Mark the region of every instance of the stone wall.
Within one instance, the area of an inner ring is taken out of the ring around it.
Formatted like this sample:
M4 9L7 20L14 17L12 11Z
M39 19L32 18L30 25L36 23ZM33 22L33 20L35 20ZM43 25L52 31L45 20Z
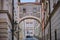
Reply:
M54 15L51 19L51 28L52 40L56 39L55 38L55 29L57 33L56 36L57 34L57 39L60 40L60 6L57 11L56 11Z
M11 40L12 38L12 32L11 31L12 27L11 22L9 18L7 13L3 13L2 11L2 14L0 10L0 40Z

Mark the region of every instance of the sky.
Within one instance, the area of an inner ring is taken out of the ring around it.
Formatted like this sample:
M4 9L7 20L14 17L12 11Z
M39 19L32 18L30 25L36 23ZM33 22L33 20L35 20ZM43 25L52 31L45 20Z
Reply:
M36 0L21 0L21 2L34 2Z

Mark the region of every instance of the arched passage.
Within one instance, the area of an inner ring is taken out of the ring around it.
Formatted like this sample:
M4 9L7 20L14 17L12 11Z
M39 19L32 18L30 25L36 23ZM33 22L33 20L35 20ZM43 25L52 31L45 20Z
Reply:
M39 18L32 16L26 16L22 18L21 18L19 22L20 23L24 20L29 19L33 19L39 22L41 26L41 22Z
M40 25L41 28L41 22L39 18L32 16L26 16L22 18L21 18L19 22L19 24L23 21L27 19L33 19L37 21ZM40 33L39 32L39 34L40 34Z

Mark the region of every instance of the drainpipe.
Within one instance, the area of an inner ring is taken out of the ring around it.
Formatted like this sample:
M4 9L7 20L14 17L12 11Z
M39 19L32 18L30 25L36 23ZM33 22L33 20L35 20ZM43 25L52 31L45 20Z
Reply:
M51 22L50 11L51 10L50 7L50 0L48 0L49 2L49 20L50 18L49 22L49 26L50 30L49 28L50 32L50 40L51 40Z
M14 0L12 0L12 40L14 40Z

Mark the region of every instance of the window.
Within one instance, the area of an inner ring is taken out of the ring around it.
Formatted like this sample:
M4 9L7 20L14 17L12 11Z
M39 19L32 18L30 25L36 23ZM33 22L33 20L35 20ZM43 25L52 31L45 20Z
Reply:
M9 1L7 0L6 0L7 2Z
M26 24L29 24L29 22L26 22Z
M16 12L15 15L16 16L17 16Z
M21 13L22 11L22 7L21 6L19 10L20 10Z
M26 24L32 24L34 22L26 22Z
M37 12L37 8L33 8L33 12L36 13Z
M42 7L38 6L37 9L37 10L39 13L41 9L40 8Z
M30 22L30 24L33 24L33 22Z
M23 9L23 13L26 13L26 9L24 7Z

